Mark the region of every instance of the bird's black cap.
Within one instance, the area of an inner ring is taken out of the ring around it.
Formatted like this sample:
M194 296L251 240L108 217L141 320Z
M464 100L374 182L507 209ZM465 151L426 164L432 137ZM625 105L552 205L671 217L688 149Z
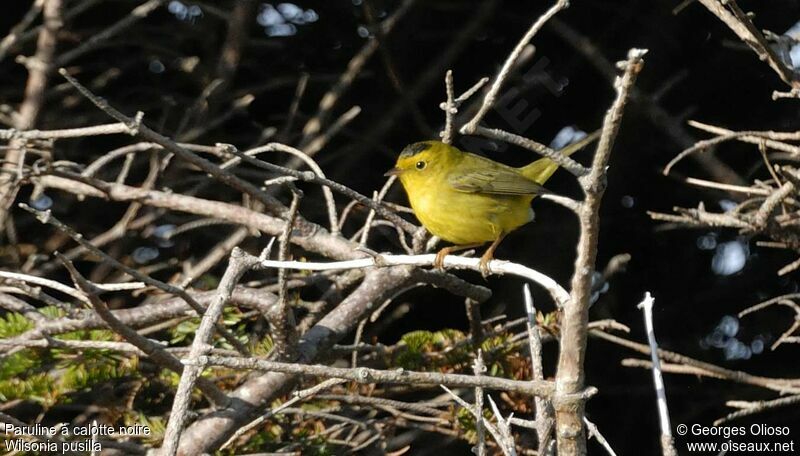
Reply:
M419 143L414 143L407 146L403 149L400 155L401 158L411 157L418 154L431 147L431 143L427 142L417 142Z

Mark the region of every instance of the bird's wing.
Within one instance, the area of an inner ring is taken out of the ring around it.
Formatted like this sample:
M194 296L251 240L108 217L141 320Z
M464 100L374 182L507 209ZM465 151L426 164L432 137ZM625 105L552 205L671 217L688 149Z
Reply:
M467 193L480 193L504 195L526 195L547 193L544 187L516 172L512 169L499 168L487 169L475 169L462 170L449 176L448 182L455 190Z

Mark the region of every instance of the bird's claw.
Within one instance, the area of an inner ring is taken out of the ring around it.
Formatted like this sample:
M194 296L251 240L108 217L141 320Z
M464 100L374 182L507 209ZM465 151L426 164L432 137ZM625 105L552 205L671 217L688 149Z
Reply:
M449 253L445 248L437 253L435 259L433 263L433 267L440 270L444 270L444 260L448 253Z
M492 272L489 266L489 262L493 259L490 257L482 256L479 262L479 270L484 279L488 278L492 273Z

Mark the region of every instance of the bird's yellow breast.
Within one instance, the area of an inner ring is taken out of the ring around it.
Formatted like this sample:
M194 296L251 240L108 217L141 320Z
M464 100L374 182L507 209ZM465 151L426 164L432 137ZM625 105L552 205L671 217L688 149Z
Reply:
M533 195L502 196L460 192L451 188L446 182L424 188L406 187L410 203L417 217L427 230L446 241L459 245L482 243L493 241L502 233L507 233L532 220L533 214L530 205Z

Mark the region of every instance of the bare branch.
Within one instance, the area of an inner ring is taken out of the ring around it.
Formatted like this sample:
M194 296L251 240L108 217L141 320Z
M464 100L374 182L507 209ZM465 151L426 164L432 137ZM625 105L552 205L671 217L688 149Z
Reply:
M201 375L206 363L196 362L209 352L211 348L210 344L214 330L225 306L230 300L234 289L242 275L257 264L259 259L246 254L237 248L231 254L229 264L217 288L217 295L212 303L208 307L203 315L199 326L195 333L188 359L182 360L185 366L176 392L163 442L163 454L173 456L177 453L179 440L189 409L191 397L191 392Z
M494 105L497 96L511 69L527 45L550 18L563 9L569 7L569 0L558 0L555 4L537 19L509 55L493 81L483 100L481 107L472 119L461 128L461 134L474 134L483 118L489 110Z
M588 430L590 437L593 437L597 440L610 456L616 456L616 454L608 442L600 432L595 424L584 417L584 422Z
M70 261L60 257L76 284L82 291L97 313L115 333L119 334L126 340L143 352L158 364L180 374L185 368L178 359L165 351L163 347L139 334L114 317L105 303L98 296L99 289L85 279L77 270ZM203 378L197 385L216 405L224 406L229 403L229 398L210 381Z
M43 7L43 26L38 36L35 55L27 63L29 74L25 88L24 97L14 124L16 130L27 130L35 127L44 104L46 90L50 81L50 76L54 67L55 54L57 43L57 34L63 26L63 7L62 0L45 0ZM16 195L18 181L21 177L20 172L25 160L25 141L20 139L12 142L0 169L0 233L4 230L9 211Z
M114 267L142 282L184 299L188 305L194 309L198 314L203 314L203 308L184 289L162 282L125 265L85 240L83 236L76 232L53 216L50 211L38 211L21 202L20 207L25 210L35 215L40 222L44 224L48 224L56 228L70 237L92 253L101 257ZM222 336L242 353L249 353L248 349L231 334L225 327L220 324L216 324L216 329Z
M310 365L278 362L249 358L223 357L210 355L198 357L195 361L191 356L183 363L198 366L220 366L236 369L254 370L330 378L339 378L366 384L377 383L423 385L446 385L454 387L478 387L495 390L500 390L545 396L549 396L553 391L553 383L548 381L519 381L497 377L454 374L446 374L435 372L417 372L400 369L396 370L381 370L362 367L354 368L340 368L323 365ZM593 388L589 388L582 393L582 397L590 397L597 391Z
M527 317L527 329L531 361L532 377L533 381L543 380L542 347L541 337L536 322L536 310L534 306L533 298L527 283L523 288L523 294ZM542 398L534 397L535 415L535 428L537 433L539 454L543 456L549 454L550 443L552 442L552 433L554 422L552 404Z
M605 117L600 138L589 173L578 179L586 195L579 212L580 235L575 263L575 270L572 280L571 300L564 308L561 328L560 351L556 376L556 394L553 401L556 417L556 430L558 454L586 454L586 443L583 424L584 408L581 400L575 400L573 395L583 389L584 377L584 362L587 336L588 310L590 306L593 270L595 266L599 233L599 208L606 184L606 171L612 147L621 122L623 109L627 103L630 91L643 65L644 50L631 49L625 62L619 64L624 72L616 81L617 96Z
M735 0L699 0L699 2L724 23L746 44L756 53L760 60L766 61L784 82L794 89L798 89L792 70L787 68L754 25L750 19L739 7Z
M404 265L427 266L433 266L436 255L432 254L424 255L379 255L375 257L344 261L323 263L292 261L280 261L266 260L261 263L263 267L282 268L289 268L301 270L323 271L328 270L341 270ZM501 260L492 260L489 265L492 272L496 274L513 274L530 280L544 287L552 296L556 304L560 307L565 305L569 298L569 294L556 282L551 278L525 266ZM480 271L480 259L449 255L444 258L443 268L468 269Z
M637 306L643 311L648 341L650 347L653 377L657 399L657 407L659 414L659 418L661 433L660 439L663 456L677 456L671 429L671 425L669 415L665 388L661 372L660 361L658 355L658 346L655 337L652 311L654 300L647 291L643 301Z

